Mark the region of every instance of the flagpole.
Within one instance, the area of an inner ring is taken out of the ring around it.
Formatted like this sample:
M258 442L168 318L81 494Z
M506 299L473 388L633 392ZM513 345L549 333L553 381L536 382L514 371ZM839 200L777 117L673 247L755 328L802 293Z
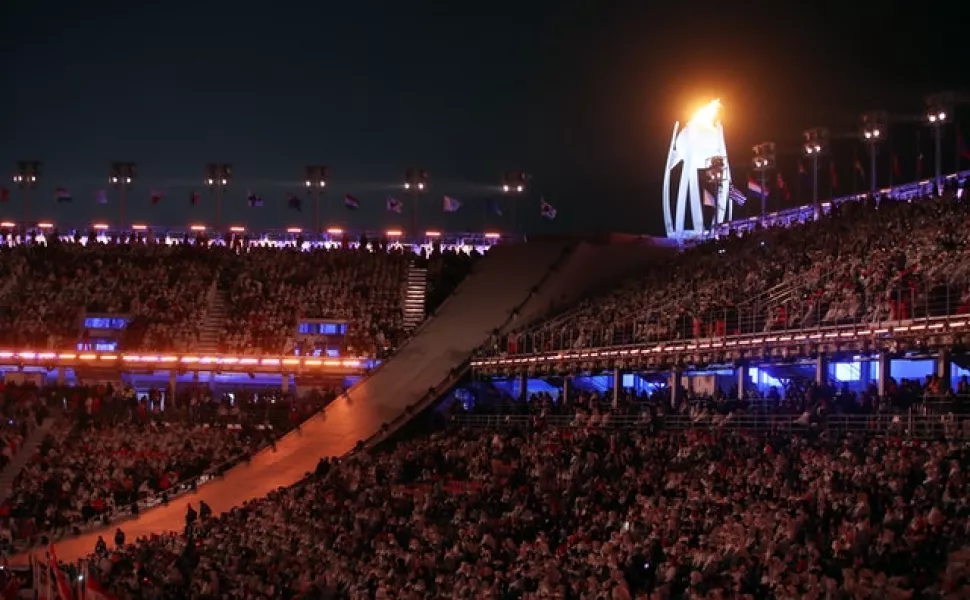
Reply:
M122 231L124 230L125 218L125 211L126 193L127 185L120 185L119 216L119 230Z
M320 189L319 185L313 187L314 205L314 235L319 234L320 230L319 212L320 196Z
M219 231L221 211L222 185L217 185L215 188L215 217L214 230Z

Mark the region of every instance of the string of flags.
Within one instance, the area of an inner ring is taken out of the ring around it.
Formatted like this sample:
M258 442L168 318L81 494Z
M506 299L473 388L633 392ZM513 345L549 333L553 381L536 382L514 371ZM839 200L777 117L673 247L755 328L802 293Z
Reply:
M449 213L459 212L464 207L464 202L454 197L445 195L442 199L442 211ZM400 214L405 212L405 202L393 196L388 196L385 200L385 212ZM539 206L539 216L549 220L556 219L557 209L542 197ZM59 186L54 193L54 198L57 203L71 203L75 198L69 189ZM264 198L250 189L246 195L246 204L253 209L266 206ZM506 213L499 201L494 198L487 198L485 206L488 213L501 217ZM286 196L286 205L288 209L302 211L303 199L295 194L289 192ZM149 193L149 201L151 205L159 205L166 197L165 191L153 188ZM358 210L361 206L361 201L353 195L346 194L343 200L345 208L349 210ZM95 202L100 205L109 205L109 195L107 190L101 189L95 193ZM190 206L200 205L201 193L193 191L189 193ZM10 190L0 187L0 202L10 202ZM732 186L732 199L742 205L744 195ZM751 181L748 186L756 185Z

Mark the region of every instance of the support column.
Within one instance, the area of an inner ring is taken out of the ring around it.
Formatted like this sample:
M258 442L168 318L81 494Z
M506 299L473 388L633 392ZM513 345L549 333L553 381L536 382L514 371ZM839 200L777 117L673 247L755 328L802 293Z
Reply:
M826 383L828 378L827 374L828 362L827 358L824 354L820 353L816 361L816 367L815 380L816 384L821 386Z
M560 404L566 403L568 401L569 393L569 375L564 375L562 383L562 394L560 397Z
M940 387L941 394L952 387L951 374L951 368L950 352L946 348L939 351L937 362L937 376L942 380L942 384Z
M288 394L289 390L290 378L288 373L283 373L281 381L281 390L283 394Z
M66 375L66 367L58 367L56 375L56 381L58 386L62 387L65 385Z
M681 396L681 391L680 380L681 374L678 368L674 368L670 374L670 381L669 385L671 390L670 404L672 407L677 405Z
M173 368L169 372L169 384L165 394L166 396L165 401L169 406L176 407L175 400L177 395L176 391L177 377L177 370Z
M885 397L887 393L888 383L892 376L891 371L891 361L887 352L880 352L878 359L878 393L880 397Z
M865 391L868 388L872 381L872 361L868 360L863 360L859 362L860 376L860 384Z
M612 408L617 408L619 403L620 391L622 383L622 371L618 368L614 368L613 373Z
M738 399L741 400L745 398L745 394L748 386L748 364L743 362L736 369L738 378L737 387Z
M523 373L519 375L519 401L523 402L527 401L528 397L528 378L527 374Z

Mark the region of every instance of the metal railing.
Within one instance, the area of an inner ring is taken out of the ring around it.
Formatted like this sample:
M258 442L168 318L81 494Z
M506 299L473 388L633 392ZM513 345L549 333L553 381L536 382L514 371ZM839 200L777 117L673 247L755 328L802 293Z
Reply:
M874 414L843 414L809 418L805 415L764 413L694 416L685 414L649 415L602 415L593 420L589 417L576 415L474 414L453 415L450 420L453 424L466 427L498 429L512 427L590 428L613 429L659 429L671 431L706 430L725 430L769 433L806 432L810 430L823 431L834 434L861 434L882 437L906 437L924 439L941 437L970 439L970 414L921 414L910 412L903 414L880 413Z
M888 289L878 287L863 289L847 288L830 274L815 279L804 279L798 303L793 300L774 306L765 306L757 302L747 305L726 306L694 313L665 316L660 309L646 309L635 317L605 324L598 322L571 324L555 327L546 326L526 333L511 334L499 342L499 352L510 355L603 348L644 344L657 344L724 339L781 333L820 332L853 326L874 330L897 328L904 325L948 323L951 318L966 321L970 316L970 282L916 283L899 283ZM563 321L557 319L554 324L562 325Z

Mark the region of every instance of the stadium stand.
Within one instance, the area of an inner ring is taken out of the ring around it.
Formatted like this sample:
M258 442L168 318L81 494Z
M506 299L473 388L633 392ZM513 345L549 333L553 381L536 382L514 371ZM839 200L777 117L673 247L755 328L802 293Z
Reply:
M407 337L408 329L404 325L404 307L409 268L416 264L429 273L416 320L424 319L423 309L440 303L460 282L480 256L477 252L442 251L439 246L421 256L381 244L374 249L324 248L301 251L293 247L231 246L209 245L204 238L178 244L108 239L85 244L72 240L59 240L55 233L43 244L4 245L0 250L3 266L0 276L0 346L42 350L99 349L89 327L81 325L88 316L125 321L113 349L174 352L205 350L205 330L214 329L212 351L276 356L298 350L301 320L341 322L344 329L337 349L343 355L366 357L386 356ZM214 304L221 306L218 314L209 312Z
M13 478L11 494L0 506L0 519L9 535L8 541L16 546L38 542L43 535L53 539L107 522L114 516L151 507L220 474L285 434L325 406L336 395L332 390L299 398L269 390L254 393L241 390L217 395L202 387L184 386L163 411L158 391L139 401L130 390L115 390L108 386L52 387L41 389L29 385L7 387L4 392L13 411L23 418L41 419L48 410L59 414L55 423L22 470Z
M970 273L966 240L970 232L966 226L970 203L955 200L952 187L940 198L923 198L914 202L847 202L834 207L829 217L784 228L769 228L700 244L622 284L591 297L535 326L522 327L489 350L494 353L523 353L714 337L858 322L869 324L947 314L966 313L970 304Z
M948 373L850 391L821 380L783 390L673 394L662 386L647 396L626 391L612 399L563 383L558 396L545 392L462 409L458 402L427 417L435 426L401 428L468 373L472 350L509 355L793 330L847 323L873 324L968 313L968 205L950 191L914 202L868 201L835 205L827 218L786 228L768 228L697 245L656 265L656 255L631 257L631 247L548 242L496 248L465 277L475 258L350 251L207 250L213 292L227 294L224 349L242 353L277 353L297 348L300 319L335 319L351 324L345 351L373 355L398 350L368 378L319 414L298 408L289 425L247 439L244 415L189 389L173 410L157 414L120 403L109 411L82 400L53 431L48 446L15 483L6 524L8 543L36 543L102 517L95 508L164 497L170 481L219 473L251 455L252 461L184 498L215 510L171 526L184 504L156 508L154 521L129 521L134 540L111 550L88 534L64 541L71 559L93 549L83 571L120 597L522 598L767 597L787 598L964 597L970 593L966 467L970 458L970 420L963 418L970 388L965 379L952 390ZM427 310L437 315L409 338L403 322L410 267L428 269ZM612 267L581 281L610 255ZM279 434L301 422L301 431L273 444ZM526 378L531 367L526 357L513 374Z
M562 598L735 597L822 598L840 593L848 597L956 597L967 592L966 480L962 473L970 448L966 443L922 442L800 435L746 434L713 430L653 433L643 429L617 429L591 423L567 428L453 428L399 442L388 450L357 455L339 462L321 461L315 473L297 485L215 517L187 522L186 531L154 536L91 556L95 576L118 595L239 596L418 598L558 597Z

